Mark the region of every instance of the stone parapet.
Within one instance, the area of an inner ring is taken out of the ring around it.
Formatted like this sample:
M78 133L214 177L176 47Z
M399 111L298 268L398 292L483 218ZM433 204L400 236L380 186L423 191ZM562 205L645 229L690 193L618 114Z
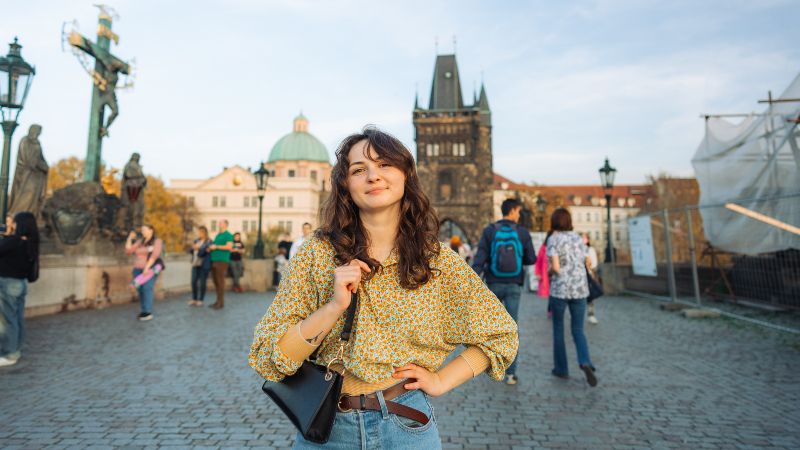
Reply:
M40 276L37 282L30 284L26 300L25 317L32 317L84 309L101 308L138 301L138 294L131 285L134 256L128 255L113 256L63 255L42 255L40 259ZM155 299L159 300L167 296L190 292L191 264L190 254L172 254L164 258L166 269L159 277L155 286ZM275 267L273 259L266 260L244 260L244 272L240 283L244 289L264 292L272 288L272 273ZM209 290L207 295L214 296L213 284L209 276ZM226 287L232 287L232 279L226 277Z

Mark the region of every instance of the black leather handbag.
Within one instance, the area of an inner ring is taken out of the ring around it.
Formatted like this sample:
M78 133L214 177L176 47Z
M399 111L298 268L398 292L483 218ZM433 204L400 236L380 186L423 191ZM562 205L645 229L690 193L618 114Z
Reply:
M286 377L280 382L267 381L263 384L262 389L294 425L306 440L320 444L326 444L331 434L342 386L344 370L341 374L330 369L331 364L338 360L343 362L343 352L350 338L353 323L358 301L358 293L352 293L351 301L340 337L340 346L337 356L325 367L308 360L304 361L295 374Z
M589 296L586 302L591 302L591 301L604 295L604 292L602 288L593 277L591 273L587 267L586 271L588 280Z

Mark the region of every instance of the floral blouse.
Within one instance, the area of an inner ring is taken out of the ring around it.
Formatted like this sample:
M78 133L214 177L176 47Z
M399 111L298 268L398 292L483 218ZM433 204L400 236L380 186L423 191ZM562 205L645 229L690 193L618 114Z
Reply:
M359 288L359 301L351 338L344 352L345 369L368 383L377 383L391 376L396 368L412 362L434 373L458 344L478 347L490 360L486 371L493 379L500 380L515 357L518 346L517 326L495 296L461 257L442 245L441 254L432 259L431 266L441 271L424 285L414 290L406 290L400 286L396 251L392 253L370 280L363 280ZM333 291L333 274L336 264L332 244L312 235L289 262L282 278L278 294L256 329L249 359L250 364L265 380L278 381L295 372L302 364L289 358L279 347L278 342L290 328L330 301ZM318 348L317 363L326 365L335 358L345 315L344 313Z
M558 256L560 267L559 272L552 275L550 282L550 296L563 299L574 299L587 298L589 294L588 283L585 260L587 256L587 247L579 234L573 231L563 231L553 235L547 240L547 257Z

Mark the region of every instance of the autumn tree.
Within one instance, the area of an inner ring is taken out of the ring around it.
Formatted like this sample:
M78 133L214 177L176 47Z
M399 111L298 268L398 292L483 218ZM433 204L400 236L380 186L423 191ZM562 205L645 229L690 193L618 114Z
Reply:
M286 230L282 227L273 226L262 232L262 239L265 247L264 250L264 256L268 258L276 256L279 241L286 232ZM257 230L246 232L245 247L245 257L249 258L253 258L253 250L257 240L258 234Z
M52 197L55 190L61 189L77 182L83 181L84 177L84 160L73 157L61 159L54 165L49 168L47 190L46 194L47 198ZM101 165L101 183L106 192L111 194L120 195L120 183L119 170L112 168L106 169L105 165Z

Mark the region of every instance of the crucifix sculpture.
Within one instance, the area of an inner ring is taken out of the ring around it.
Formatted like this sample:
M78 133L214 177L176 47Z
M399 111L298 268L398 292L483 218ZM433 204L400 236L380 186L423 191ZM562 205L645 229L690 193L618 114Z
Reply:
M117 116L118 112L115 90L119 73L129 74L131 69L129 65L110 53L110 43L112 39L117 45L120 38L111 31L112 18L107 8L103 5L97 5L101 11L99 17L97 43L93 43L76 32L69 33L69 44L75 48L95 58L95 70L87 70L92 77L94 82L90 116L90 123L87 154L84 173L84 181L100 181L102 138L109 135L108 128ZM112 110L108 120L104 125L104 114L106 105Z

